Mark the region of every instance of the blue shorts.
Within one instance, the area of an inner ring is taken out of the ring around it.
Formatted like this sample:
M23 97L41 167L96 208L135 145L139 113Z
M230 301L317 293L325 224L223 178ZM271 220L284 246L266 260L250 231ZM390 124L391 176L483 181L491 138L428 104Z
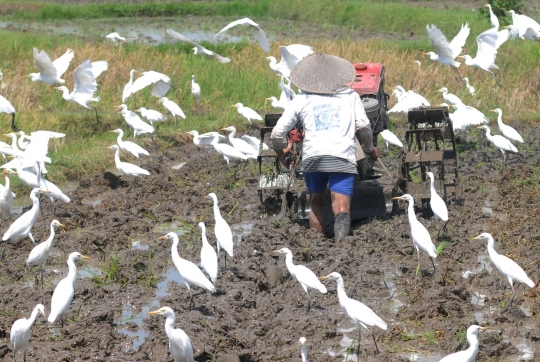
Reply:
M346 196L352 197L353 193L354 182L356 178L356 174L344 173L318 172L309 172L304 174L306 185L309 190L314 193L322 193L329 183L330 191L342 194Z

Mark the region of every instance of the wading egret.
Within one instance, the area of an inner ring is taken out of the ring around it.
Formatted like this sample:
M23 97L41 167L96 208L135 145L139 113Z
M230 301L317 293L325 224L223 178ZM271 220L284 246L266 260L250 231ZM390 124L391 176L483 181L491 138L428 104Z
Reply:
M504 137L511 141L513 141L523 143L524 141L520 134L513 128L509 126L504 124L502 120L502 111L500 108L497 108L490 111L497 113L498 114L497 121L499 129Z
M301 337L299 340L299 344L301 345L301 354L302 362L308 362L307 351L305 344L306 343L306 339L305 337Z
M74 88L71 94L66 86L61 86L56 88L62 91L62 96L66 101L75 103L87 109L96 111L96 121L99 122L97 108L91 105L95 102L99 101L100 97L94 97L94 94L97 89L96 77L103 71L103 61L91 63L90 60L87 60L77 67L73 74L74 82ZM96 69L94 69L94 63L96 63Z
M415 247L417 251L418 259L418 268L420 265L420 259L419 248L425 252L429 255L434 269L434 274L436 270L435 265L433 259L437 257L436 248L433 243L430 235L427 229L418 221L414 212L414 200L412 196L408 194L405 194L399 197L394 197L393 200L403 200L408 202L408 216L412 239Z
M253 28L257 31L257 39L262 49L266 52L270 52L270 46L265 33L260 27L259 25L252 20L248 18L243 18L232 22L228 24L214 36L217 37L224 32L233 27L240 25L246 25Z
M491 135L490 129L487 125L483 125L476 128L482 128L486 130L486 137L494 146L500 150L503 155L503 162L506 159L505 152L513 152L518 153L518 149L512 144L510 140L500 135Z
M152 96L155 96L160 98L166 95L170 88L172 87L170 77L164 74L154 71L148 71L144 72L143 71L141 76L135 80L134 80L126 94L126 99L131 95L153 84L153 87L151 93Z
M444 221L446 227L446 223L448 220L448 212L446 204L442 198L437 194L435 187L434 176L432 172L426 172L430 180L430 206L433 212L436 223L440 219Z
M495 74L491 71L500 69L495 63L495 59L497 54L497 45L498 33L496 28L491 28L480 34L477 38L477 53L474 59L468 54L461 56L465 61L465 64L491 73L495 80L496 84L500 87L502 87Z
M135 71L137 70L134 69L130 70L130 78L127 84L124 86L122 94L122 103L125 103L126 99L131 95L130 90L134 80L134 74L137 72Z
M385 142L388 150L389 144L399 147L403 148L403 144L402 143L395 134L393 134L390 130L386 129L379 133Z
M150 110L144 107L141 107L138 109L134 111L137 112L141 113L141 116L150 122L150 123L153 127L155 121L156 122L161 123L166 121L167 119L168 118L158 111L152 110ZM157 129L157 126L154 128Z
M73 50L69 49L60 57L53 62L47 54L42 50L40 53L37 48L33 48L33 56L35 65L39 68L39 73L32 73L27 76L34 82L42 82L51 85L65 84L65 80L61 78L68 68L74 56Z
M29 341L31 334L31 329L39 313L45 317L44 306L41 304L37 304L34 308L29 318L28 319L24 318L19 319L14 322L11 328L10 337L11 344L13 351L13 361L15 361L17 352L23 351L23 361L26 361L26 354Z
M150 133L150 134L154 132L154 127L145 122L134 112L128 109L125 104L121 104L118 108L122 108L116 112L121 113L124 118L126 122L134 131L134 137L140 134Z
M196 81L195 75L192 75L191 87L191 91L198 104L200 103L201 95L201 90L200 86Z
M254 148L251 144L240 138L235 138L236 133L236 129L233 125L222 129L222 130L229 132L229 141L234 148L243 153L247 155L255 155L255 157L258 153L258 148Z
M454 353L447 356L440 360L439 362L472 362L474 361L479 350L479 342L477 336L479 332L489 329L488 327L482 327L475 325L470 325L467 330L467 339L469 346L466 350Z
M16 132L20 131L15 125L15 121L16 111L12 104L4 97L0 94L0 113L6 113L11 115L12 117L12 121L11 126L12 130Z
M340 307L358 327L359 335L358 348L361 340L361 329L362 327L368 331L372 335L375 345L377 354L379 351L374 334L368 327L376 326L383 330L387 330L387 324L368 307L359 301L349 298L346 293L342 276L338 272L334 272L326 276L319 278L321 280L329 279L337 281L337 290Z
M109 132L118 134L117 141L118 147L123 151L129 153L141 161L140 166L142 166L142 160L139 156L144 155L149 156L149 152L137 144L133 142L129 141L123 141L122 139L124 134L122 129L116 129Z
M531 288L535 287L535 283L530 279L522 268L513 260L503 255L498 254L494 248L494 240L491 234L487 233L483 233L478 236L471 239L471 241L479 240L483 241L487 241L487 248L489 256L492 262L503 276L507 278L512 290L512 295L507 308L512 305L515 294L513 283L517 282L525 284Z
M225 270L226 268L227 253L232 259L233 255L233 248L234 248L232 231L230 227L226 221L221 215L220 208L219 210L217 196L213 193L209 193L207 198L213 201L213 211L215 220L214 233L217 240L217 250L219 255L220 248L226 250L224 265L225 263Z
M239 114L246 118L249 121L251 129L252 123L254 121L261 121L263 120L261 116L255 111L252 109L248 107L244 107L242 103L237 103L230 107L236 107Z
M219 142L225 141L226 137L216 132L210 132L205 134L199 135L199 133L195 130L185 132L193 137L193 143L198 147L212 147L212 142L215 136L216 138L217 136Z
M175 313L170 307L162 307L155 311L148 312L148 315L161 315L166 318L165 325L165 330L169 340L169 349L175 362L195 362L192 344L186 333L180 328L175 329Z
M39 214L40 210L40 202L37 196L39 194L49 193L49 191L35 188L30 192L30 197L32 201L32 208L24 213L12 223L8 229L4 234L2 238L6 246L8 240L12 239L16 239L24 237L29 237L35 245L35 242L31 233L31 230ZM5 245L4 250L5 252Z
M164 97L157 101L162 104L171 114L175 119L175 126L177 126L178 118L178 117L182 117L183 119L187 119L184 113L180 107L175 102L170 100L166 97Z
M172 38L180 41L185 42L194 46L194 55L204 55L205 57L213 59L221 63L226 63L230 62L230 59L222 56L214 52L209 50L197 43L192 41L188 38L179 33L178 33L171 29L167 29L167 34Z
M115 44L117 44L119 41L126 42L126 38L121 36L116 32L112 32L114 33L107 34L104 38L109 40L113 42Z
M467 77L464 77L463 79L465 82L466 87L469 93L473 96L475 95L475 89L474 87L470 85L469 80Z
M319 280L315 274L309 269L306 266L293 264L293 256L291 250L287 248L283 248L281 249L272 251L273 254L285 254L285 263L288 270L292 277L294 277L300 284L306 293L308 297L307 311L310 311L311 302L311 298L310 291L317 290L323 294L327 294L327 289Z
M55 227L64 228L64 225L57 220L53 220L50 225L50 234L49 238L45 241L35 246L30 253L26 262L27 264L40 266L41 278L41 285L43 291L43 276L46 263L48 258L50 254L51 249L54 243L55 233Z
M193 263L185 259L181 258L178 252L178 248L179 240L177 234L173 232L167 234L158 238L158 240L165 239L172 240L171 253L173 262L190 294L190 304L189 308L191 309L193 302L193 297L190 286L194 285L207 290L213 293L216 289L200 269Z
M219 143L219 137L213 137L211 144L214 148L216 152L223 156L227 163L228 167L230 167L230 160L246 160L249 158L255 158L252 156L248 156L239 151L232 146L224 143Z
M434 24L430 25L425 25L430 42L435 49L437 53L432 52L424 53L429 56L431 61L435 61L453 68L456 74L456 79L461 80L457 69L461 64L454 59L460 54L468 36L469 36L470 30L468 24L462 25L460 32L455 36L453 40L449 43L441 30L437 28Z
M5 182L4 186L0 184L0 212L1 216L5 219L11 219L11 211L13 206L13 202L14 194L10 188L10 183L9 174L17 174L8 168L3 171Z
M132 187L133 177L141 177L144 175L150 175L150 172L140 167L127 162L123 162L120 160L119 153L120 148L116 145L113 145L108 148L115 150L115 165L117 169L120 173L129 177L129 181L130 187L129 185L128 192Z
M206 228L204 223L200 222L197 226L201 229L202 235L201 262L202 269L209 275L212 282L214 283L217 281L218 271L218 260L217 253L209 243L206 236Z
M59 316L61 320L61 326L63 329L64 321L64 315L70 304L73 298L77 272L77 268L74 262L80 259L91 259L90 257L82 255L77 252L72 252L67 259L68 269L68 275L58 283L53 293L51 300L51 312L48 318L48 323L54 323Z

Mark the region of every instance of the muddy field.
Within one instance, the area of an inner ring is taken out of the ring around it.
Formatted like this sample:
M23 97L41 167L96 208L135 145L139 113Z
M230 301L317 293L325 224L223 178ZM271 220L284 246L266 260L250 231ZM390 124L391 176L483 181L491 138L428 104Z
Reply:
M321 276L337 270L343 275L348 295L365 303L388 323L388 331L375 330L381 353L373 358L374 344L370 338L362 339L360 360L378 361L438 361L443 355L466 348L463 331L472 323L494 327L480 336L480 354L476 361L514 361L538 358L540 351L538 321L540 293L519 285L512 308L502 311L511 294L510 286L490 263L485 244L468 240L483 231L491 232L496 240L496 249L518 261L536 283L540 280L539 259L538 167L540 151L537 126L514 125L526 138L526 144L503 165L500 152L487 143L481 133L460 136L460 185L456 200L450 207L450 223L435 243L448 243L437 259L435 276L427 256L422 253L420 273L415 277L417 259L409 232L405 204L400 204L399 211L385 218L364 220L356 224L351 234L341 246L309 230L305 221L285 218L277 222L262 211L257 192L258 181L256 163L228 167L211 149L200 150L190 143L154 155L143 164L152 175L136 182L129 192L127 179L107 172L80 181L79 189L69 192L70 204L59 203L55 218L67 226L67 232L58 234L46 271L44 292L33 282L37 271L24 266L33 245L28 238L8 245L1 267L2 285L0 291L0 357L11 359L9 332L14 319L29 315L36 303L44 303L47 315L54 286L67 273L66 256L74 250L93 257L86 265L79 261L75 297L67 313L67 323L63 329L39 317L34 328L28 352L29 360L171 361L162 317L146 316L147 312L167 305L176 311L177 325L189 335L195 347L197 361L241 361L300 360L299 336L306 336L310 361L358 360L349 347L356 345L357 330L339 308L335 282L329 281L327 294L314 293L311 312L306 313L306 296L300 285L287 273L284 257L271 256L271 251L285 246L292 250L295 262L305 265ZM179 276L171 260L170 242L156 239L172 230L180 234L180 256L198 263L202 238L196 223L206 222L210 242L214 245L212 204L204 197L215 191L222 212L236 236L234 258L228 258L226 271L222 253L216 294L205 293L195 297L195 307L189 311L189 292L177 282ZM32 231L39 242L48 238L53 204L44 198L40 216ZM383 159L389 169L396 170L397 152L383 150ZM417 212L421 222L428 226L434 241L437 237L437 226ZM406 127L402 124L395 133L402 136ZM152 140L146 139L146 146L153 150Z

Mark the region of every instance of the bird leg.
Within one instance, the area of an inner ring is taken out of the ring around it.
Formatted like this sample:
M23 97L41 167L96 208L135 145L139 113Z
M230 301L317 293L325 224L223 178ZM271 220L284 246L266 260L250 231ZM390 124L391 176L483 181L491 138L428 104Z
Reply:
M433 273L435 276L436 270L433 258L431 256L430 258L434 269L434 273Z
M42 266L41 269L41 279L42 293L43 291L43 278L44 270L44 266Z
M308 298L307 311L308 312L310 311L311 303L311 298L309 294L310 293L306 293L308 294Z
M175 118L175 128L177 125L178 120L176 115L174 116Z
M376 353L374 354L379 354L380 352L377 345L374 333L371 330L371 334L373 338L374 343L376 348Z
M130 191L132 188L132 177L129 177L129 187L127 191Z
M5 241L4 242L4 246L1 257L3 260L5 253L5 252L7 245L8 240L7 240Z
M447 232L447 225L449 221L448 219L444 224L443 227L443 231L446 232Z
M26 356L27 350L25 347L23 355L23 362L26 362Z
M356 351L357 351L357 355L361 354L360 353L361 336L361 327L359 324L358 329L358 343Z
M53 201L53 216L55 216L56 208L56 201Z
M461 83L463 82L462 78L461 78L457 69L458 68L453 68L456 74L456 80Z
M189 288L190 298L189 310L192 310L193 300L193 296L190 289Z
M491 72L494 78L497 85L501 88L503 88L501 84L495 74L496 73Z
M17 128L15 124L15 115L17 114L13 113L12 114L12 122L11 127L13 131L18 132L21 130Z
M143 163L142 159L138 159L140 160L140 167L142 167Z
M96 121L98 124L101 123L98 117L98 115L97 108L93 106L90 107L95 111L96 117Z
M226 265L227 257L227 253L225 253L225 259L224 263L225 265L224 270L226 271L227 270Z

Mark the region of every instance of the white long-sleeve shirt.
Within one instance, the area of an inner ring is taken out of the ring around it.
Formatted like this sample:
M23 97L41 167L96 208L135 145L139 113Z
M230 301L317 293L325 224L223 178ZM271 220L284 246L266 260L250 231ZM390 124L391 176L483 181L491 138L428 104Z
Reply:
M370 127L370 122L366 114L359 96L355 91L348 89L337 94L331 95L325 95L304 93L298 95L288 104L273 130L270 138L283 138L299 121L303 122L305 135L303 143L303 157L304 163L309 162L310 157L329 156L345 159L356 166L356 156L355 131L365 127Z

